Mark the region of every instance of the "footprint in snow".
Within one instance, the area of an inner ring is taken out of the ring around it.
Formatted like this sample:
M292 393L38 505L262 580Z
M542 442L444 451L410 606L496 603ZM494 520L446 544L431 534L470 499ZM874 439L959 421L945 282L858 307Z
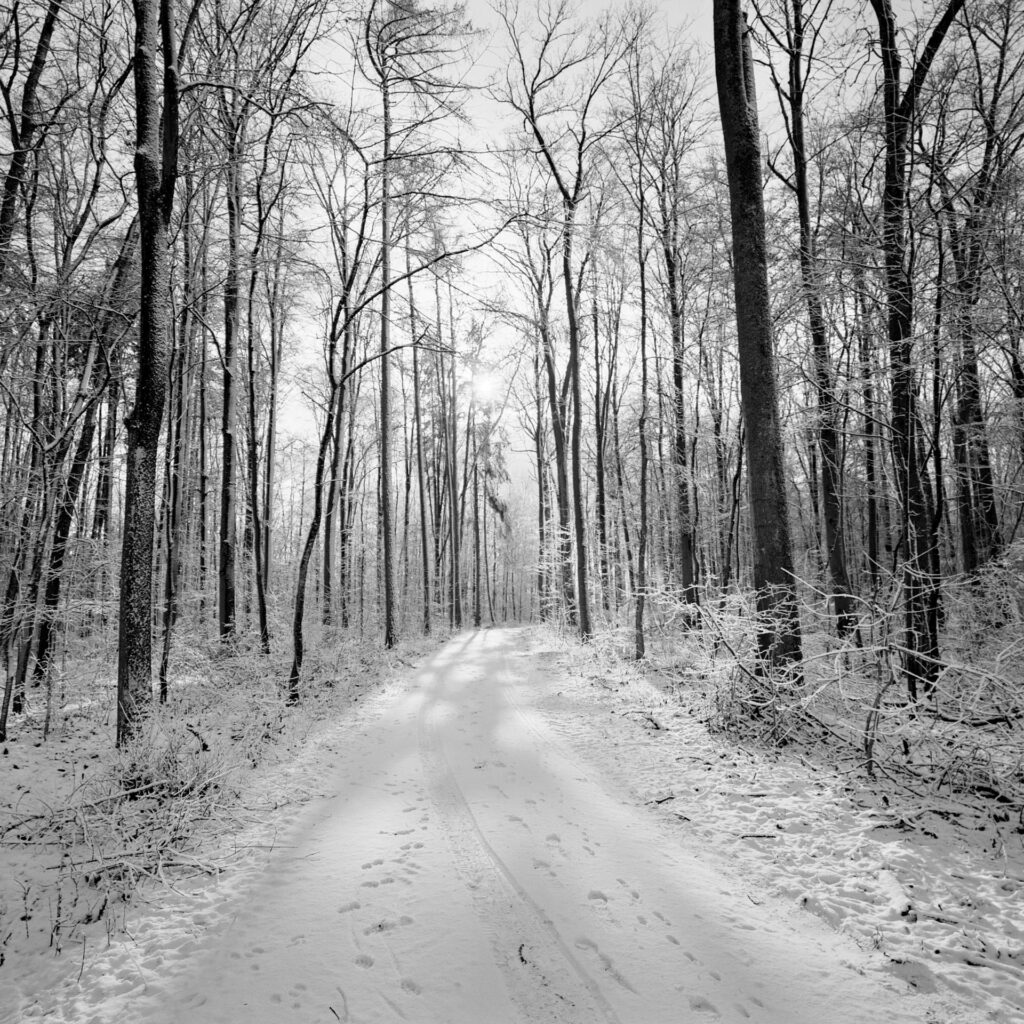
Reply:
M373 957L364 954L356 957L354 961L356 965L365 969L368 969L372 967L374 963Z
M338 909L337 913L347 913L359 909L361 905L358 901L352 901L341 905Z
M701 1013L707 1017L707 1015L714 1015L709 1019L721 1019L718 1009L710 1001L703 997L699 996L691 996L689 1000L689 1007L692 1011Z

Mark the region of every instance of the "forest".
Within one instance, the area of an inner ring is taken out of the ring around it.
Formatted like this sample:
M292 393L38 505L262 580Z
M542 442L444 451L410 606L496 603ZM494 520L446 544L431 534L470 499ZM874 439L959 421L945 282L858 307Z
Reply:
M699 690L711 727L771 748L828 746L827 760L868 783L971 800L1010 834L1024 833L1024 537L1024 214L1024 3L1019 0L728 0L687 21L667 5L500 0L490 5L401 0L7 0L0 9L0 510L0 740L49 741L79 705L98 709L104 745L132 752L119 783L152 786L139 749L174 720L208 751L207 726L174 709L202 679L249 694L237 733L269 735L295 709L466 628L531 623L584 645L582 656L638 665L680 699Z

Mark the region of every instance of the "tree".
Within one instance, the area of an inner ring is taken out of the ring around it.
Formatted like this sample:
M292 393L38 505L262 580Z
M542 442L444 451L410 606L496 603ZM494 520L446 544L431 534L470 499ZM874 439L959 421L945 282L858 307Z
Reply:
M582 330L580 322L581 281L575 255L578 216L591 182L592 164L598 145L615 127L602 119L602 101L606 88L628 53L638 31L638 25L609 16L581 32L564 0L556 4L539 6L532 38L517 24L518 11L504 4L499 11L512 47L512 59L499 97L520 115L537 151L537 159L548 173L560 206L561 271L569 345L568 383L573 405L570 437L578 625L581 638L587 640L594 634L590 611L581 442L583 415L580 381Z
M380 401L380 496L382 563L384 598L384 646L390 648L397 642L396 603L394 588L394 535L392 498L390 338L391 322L391 253L393 245L392 184L396 161L414 156L418 132L445 114L455 113L456 84L446 75L451 64L461 52L460 39L466 32L462 5L426 7L413 0L372 0L364 22L364 45L369 65L381 93L382 135L380 217L381 230ZM396 130L393 123L394 105L405 97L427 107L417 118Z
M49 57L52 38L63 0L50 0L38 35L34 52L22 90L20 112L16 112L11 105L10 80L2 91L6 107L7 120L11 131L11 160L3 180L2 198L0 202L0 284L3 283L10 255L20 194L25 185L30 157L39 141L37 134L40 127L39 92L40 82ZM9 38L21 41L20 6L17 2L11 10L7 29L12 30ZM15 45L15 53L20 52L20 46Z
M937 544L935 525L927 507L921 472L920 443L913 346L914 336L914 308L913 283L908 263L906 209L910 128L921 91L937 53L964 0L950 0L913 65L910 80L904 89L896 21L890 0L870 0L878 22L882 78L885 168L882 201L882 245L885 268L887 320L892 396L892 453L902 514L902 536L904 545L905 637L904 671L911 700L917 699L919 681L929 693L940 671L938 632L938 583L932 562Z
M846 563L840 440L838 430L839 405L834 384L827 324L822 301L816 232L813 228L805 118L807 84L820 42L821 27L827 22L832 0L820 0L806 13L803 0L783 0L780 24L767 14L766 5L759 6L759 17L771 40L782 51L786 64L785 85L779 78L773 63L771 71L783 112L793 166L791 176L779 175L793 194L798 210L800 276L807 312L818 407L817 442L821 458L821 503L824 520L826 559L832 585L832 598L839 636L849 636L855 631L854 602Z
M166 392L169 291L167 243L177 172L178 120L178 53L172 0L135 0L134 72L136 99L136 143L135 166L140 238L141 307L139 324L138 361L134 404L127 418L125 504L119 611L117 717L117 744L122 744L136 732L152 698L152 603L157 454Z
M758 643L763 669L787 668L801 661L801 640L789 524L769 299L760 142L749 34L738 0L726 0L715 5L714 24L716 76L729 186L732 232L734 284L743 414L746 424L746 444L754 549L753 581L757 594L757 609L760 617Z
M1024 71L1015 45L1024 26L1024 12L1015 0L963 8L963 44L951 54L928 106L936 108L934 140L931 146L922 141L918 147L939 192L939 222L948 239L952 265L946 318L951 324L955 340L953 443L963 571L972 573L999 555L1002 545L1000 520L988 426L985 416L981 342L986 329L994 320L982 299L993 259L987 249L997 228L997 213L1006 201L1007 186L1019 175L1019 156L1024 143Z

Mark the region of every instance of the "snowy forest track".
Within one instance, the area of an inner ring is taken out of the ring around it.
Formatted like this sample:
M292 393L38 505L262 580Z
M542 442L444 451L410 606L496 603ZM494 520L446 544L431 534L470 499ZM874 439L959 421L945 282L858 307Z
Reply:
M420 749L431 784L431 795L441 815L457 867L473 893L474 900L489 928L495 955L509 986L510 995L525 1022L541 1024L575 1019L622 1024L598 985L570 949L543 908L535 902L507 864L487 840L453 772L445 752L443 720L436 701L424 705L420 713ZM467 636L456 651L464 650L476 638Z
M880 975L870 958L818 920L705 863L699 850L689 850L613 779L598 755L602 726L577 712L576 729L592 741L585 748L554 730L551 700L569 681L551 649L554 638L524 629L494 629L456 635L408 677L396 679L340 719L319 761L323 798L310 803L281 834L259 873L210 884L204 913L192 908L187 937L179 923L141 915L131 943L113 947L89 973L90 982L47 1013L64 1024L129 1019L135 1024L395 1024L822 1024L916 1024L945 1022L895 978Z

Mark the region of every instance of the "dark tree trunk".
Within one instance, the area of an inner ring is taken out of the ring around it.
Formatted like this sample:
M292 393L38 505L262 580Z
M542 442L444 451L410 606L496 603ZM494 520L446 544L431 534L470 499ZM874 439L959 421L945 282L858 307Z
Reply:
M932 690L940 668L935 595L939 582L931 571L931 552L938 544L922 486L917 440L918 418L913 357L913 289L907 260L906 215L908 137L917 99L937 51L965 0L951 0L917 60L908 87L903 91L896 25L890 0L870 0L878 22L882 66L885 121L885 162L882 212L890 368L892 379L892 438L893 460L902 512L902 535L904 539L905 639L904 667L909 696L916 701L919 682L926 693Z
M235 478L237 413L236 408L237 341L238 327L241 184L239 180L241 156L237 151L237 127L232 112L225 110L224 120L230 143L227 170L228 258L224 288L223 317L224 325L222 411L221 433L222 439L222 467L218 540L219 559L218 572L218 627L221 640L226 641L234 638L236 629L236 483ZM222 100L225 108L232 101Z
M670 241L670 229L665 216L663 228L666 240L663 250L666 271L672 351L672 367L674 424L673 433L673 455L676 473L676 505L678 517L678 543L679 577L684 602L694 604L700 601L695 583L694 534L690 497L690 470L688 462L685 406L684 329L682 302L683 298L677 255Z
M641 409L638 427L640 450L640 471L639 492L640 516L637 559L636 602L634 624L634 660L642 660L645 656L645 641L644 620L647 586L648 492L649 459L647 439L648 396L647 347L647 303L646 258L643 233L644 215L643 193L641 189L640 215L638 219L638 253L640 292L640 351L641 373Z
M10 247L16 219L19 193L24 186L31 154L36 143L37 119L37 91L48 57L53 32L63 0L50 0L22 92L20 120L10 119L13 151L7 173L4 179L2 198L0 202L0 283L3 282L10 254Z
M541 319L541 332L549 405L551 410L552 434L555 452L556 479L555 484L558 527L559 572L562 592L570 625L578 625L578 615L571 563L571 538L568 466L565 432L566 406L564 389L560 394L557 386L553 347L546 320Z
M413 304L410 284L410 311L413 343L413 386L417 489L419 509L419 530L421 553L421 570L423 631L428 636L431 631L431 590L430 586L431 564L428 540L428 507L426 497L420 382L420 370L416 335L415 308Z
M575 207L567 206L564 211L562 262L562 273L567 306L569 345L569 362L568 371L572 401L572 418L570 440L572 471L572 508L576 574L576 600L580 638L586 643L593 635L589 602L587 549L582 472L582 451L581 440L583 409L581 393L580 370L581 341L578 320L577 295L574 287L572 266L575 223Z
M714 22L716 72L729 182L734 262L734 276L742 406L746 425L748 476L754 544L754 581L760 618L758 644L764 668L792 666L801 660L801 643L790 535L768 287L760 144L749 42L738 0L725 0L715 5Z
M152 700L152 598L157 454L166 392L169 289L167 241L177 170L178 105L178 73L173 4L168 0L135 0L135 46L136 142L135 165L140 231L141 308L140 312L138 366L134 405L127 419L125 504L120 589L117 713L117 742L119 746L134 735Z

